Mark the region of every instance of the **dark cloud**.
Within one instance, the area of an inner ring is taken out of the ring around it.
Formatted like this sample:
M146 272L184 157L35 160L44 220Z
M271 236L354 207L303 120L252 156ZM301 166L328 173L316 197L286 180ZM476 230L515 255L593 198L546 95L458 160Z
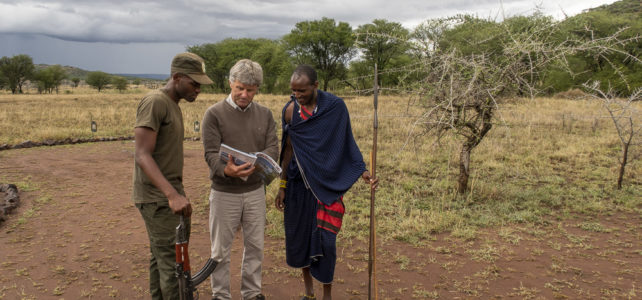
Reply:
M10 34L0 34L0 56L11 56L19 54L27 54L31 56L36 64L56 64L73 66L92 71L99 70L111 73L146 73L169 74L169 64L173 56L177 53L185 51L185 45L177 43L137 43L119 44L99 42L92 43L65 41L40 35Z
M183 50L185 45L194 45L219 41L225 38L279 38L291 30L297 22L327 17L346 22L355 27L379 18L399 22L410 29L427 19L450 16L463 13L474 14L484 17L499 18L503 15L529 14L533 12L537 1L545 13L560 17L563 11L570 15L577 13L586 8L598 6L615 0L505 0L398 0L354 0L350 1L328 0L309 1L281 0L206 0L175 1L101 0L90 1L76 0L36 1L32 0L10 1L0 0L0 32L3 42L0 46L0 56L16 53L30 54L38 62L63 64L86 59L85 65L108 71L119 66L121 61L127 61L118 72L135 73L131 66L139 67L141 73L157 72L160 68L152 66L165 63L172 53ZM93 53L101 53L104 59L97 59ZM155 63L144 64L153 58L159 60ZM118 53L124 58L113 57L112 53ZM135 51L140 54L130 54Z

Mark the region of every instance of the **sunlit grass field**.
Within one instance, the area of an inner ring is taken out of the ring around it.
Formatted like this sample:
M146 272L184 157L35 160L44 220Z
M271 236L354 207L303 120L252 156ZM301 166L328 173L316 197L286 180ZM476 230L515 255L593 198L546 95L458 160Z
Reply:
M620 212L642 214L642 176L641 145L634 146L630 154L622 190L615 189L621 148L614 126L597 100L572 100L543 98L514 100L502 106L497 115L497 121L490 133L472 153L471 166L470 193L458 198L455 191L458 168L459 143L455 137L448 136L437 143L433 137L420 135L421 127L416 121L423 110L403 96L381 96L379 100L379 116L377 174L381 182L376 195L376 209L379 240L395 239L418 245L430 240L433 233L446 232L463 239L474 239L479 228L519 223L528 226L539 226L559 219L588 218ZM17 144L29 140L34 142L72 138L131 136L138 102L147 90L143 88L131 89L125 93L109 91L98 93L94 90L79 88L51 95L0 93L0 144ZM345 197L347 211L340 239L363 239L368 237L370 194L366 185L358 181ZM372 97L350 97L345 98L351 114L353 131L367 164L372 148L373 118ZM195 103L180 102L184 117L186 137L199 137L199 132L194 132L194 121L200 121L206 108L223 99L225 95L201 94ZM273 208L272 197L276 192L277 184L268 186L268 235L282 236L282 214ZM272 110L280 132L281 109L289 96L259 94L254 99ZM92 133L89 126L92 120L98 124L98 132ZM642 121L642 116L637 116L637 125Z

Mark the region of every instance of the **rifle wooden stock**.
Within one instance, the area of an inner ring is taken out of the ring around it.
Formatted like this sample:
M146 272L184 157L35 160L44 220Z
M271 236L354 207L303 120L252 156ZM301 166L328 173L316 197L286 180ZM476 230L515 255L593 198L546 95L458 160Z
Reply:
M214 270L219 263L211 258L206 262L205 266L201 269L193 276L190 275L191 268L189 260L188 248L187 231L185 224L184 217L180 216L180 223L176 228L176 242L175 246L176 254L176 276L178 281L179 291L179 300L194 300L194 294L197 285L203 282Z

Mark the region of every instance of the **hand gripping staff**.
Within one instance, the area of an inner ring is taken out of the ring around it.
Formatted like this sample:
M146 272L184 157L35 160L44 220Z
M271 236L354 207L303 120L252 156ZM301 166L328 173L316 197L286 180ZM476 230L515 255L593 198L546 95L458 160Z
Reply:
M195 299L194 293L196 286L205 280L214 270L217 266L218 262L209 257L204 267L200 270L192 277L190 274L191 271L188 252L188 240L184 218L181 214L180 219L180 223L176 228L176 242L175 246L176 252L176 276L178 280L180 300L189 300L198 299L198 293Z

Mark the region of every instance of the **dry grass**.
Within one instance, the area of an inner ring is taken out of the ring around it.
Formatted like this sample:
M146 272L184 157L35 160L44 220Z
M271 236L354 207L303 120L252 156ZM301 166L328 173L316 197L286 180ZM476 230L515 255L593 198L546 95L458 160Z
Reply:
M416 244L424 243L435 232L451 231L464 240L473 240L477 234L475 228L512 223L538 224L554 218L564 218L576 214L607 214L617 211L640 212L642 207L642 166L639 147L634 150L626 170L623 190L614 189L620 152L619 142L610 119L597 101L541 98L516 100L504 105L497 116L497 122L487 138L472 152L470 192L466 197L455 197L455 181L458 170L459 142L452 138L436 143L431 137L408 135L411 130L416 133L422 129L414 124L421 111L417 107L409 107L407 98L386 96L380 98L379 115L380 119L377 172L382 181L377 196L378 227L383 239L392 238ZM89 124L92 119L98 123L97 137L132 135L136 106L145 91L141 88L122 94L111 91L100 93L91 90L77 89L57 95L20 95L0 94L0 143L16 144L26 140L37 141L70 137L84 138L92 136ZM365 185L359 181L346 196L347 214L341 239L364 238L369 224L369 194ZM351 113L353 131L367 162L372 146L372 97L357 97L345 100ZM225 95L201 94L195 103L181 102L185 123L185 137L199 136L193 129L194 120L200 122L207 107L223 99ZM271 198L277 191L273 183L268 189L268 234L282 237L281 214L272 208ZM276 123L280 124L281 109L289 96L258 94L254 100L273 110ZM506 239L515 239L507 232Z

